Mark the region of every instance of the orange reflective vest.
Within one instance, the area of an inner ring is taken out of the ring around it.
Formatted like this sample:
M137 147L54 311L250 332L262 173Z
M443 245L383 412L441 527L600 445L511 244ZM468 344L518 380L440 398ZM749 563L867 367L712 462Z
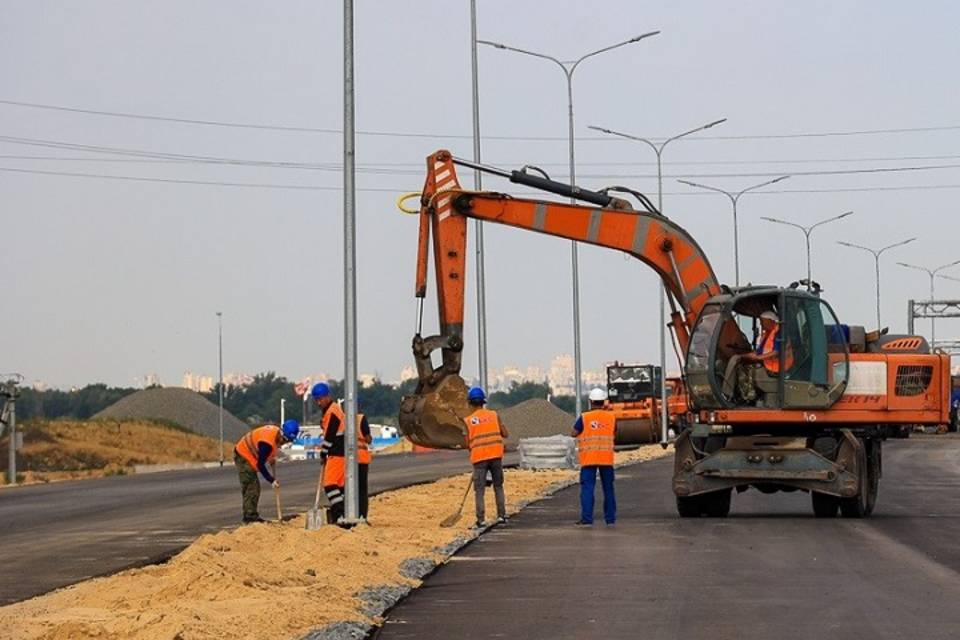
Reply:
M236 445L234 450L242 457L249 462L254 469L258 470L258 451L260 443L266 443L270 445L272 449L267 461L272 461L275 457L280 443L281 431L279 427L275 425L266 425L249 431Z
M472 464L488 460L503 458L504 452L504 446L498 417L496 411L480 408L464 419L468 431L467 441L470 452L470 460Z
M779 334L780 326L778 325L767 334L763 338L761 342L760 355L765 355L778 350L777 338ZM771 373L779 375L780 369L780 357L763 360L764 367ZM793 360L792 351L788 345L785 353L784 367L789 370L793 365ZM782 340L779 347L783 347Z
M588 466L612 466L614 462L615 416L612 411L602 410L592 410L582 414L583 431L577 437L579 460L581 467Z
M358 464L370 464L372 460L372 456L368 444L361 431L361 425L364 415L358 412L356 421L357 443L357 454ZM339 419L339 424L336 436L344 437L344 428L346 421L345 415L341 406L337 402L333 402L324 413L322 424L323 433L326 434L327 429L332 416L336 415ZM340 456L329 456L332 457L342 457Z

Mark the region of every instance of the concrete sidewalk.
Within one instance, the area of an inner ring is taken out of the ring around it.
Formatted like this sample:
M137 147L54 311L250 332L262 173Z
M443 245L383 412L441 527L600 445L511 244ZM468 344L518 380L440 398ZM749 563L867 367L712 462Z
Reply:
M734 497L733 515L727 519L678 519L669 485L672 460L663 459L618 470L619 519L616 526L574 527L578 514L578 489L574 486L528 508L510 522L487 533L426 580L423 586L393 610L376 638L551 638L740 639L745 638L830 639L956 638L960 624L960 578L960 549L954 541L960 506L956 483L960 481L960 465L949 462L960 454L960 440L887 442L881 497L875 517L867 520L813 519L807 493L765 495L752 491Z

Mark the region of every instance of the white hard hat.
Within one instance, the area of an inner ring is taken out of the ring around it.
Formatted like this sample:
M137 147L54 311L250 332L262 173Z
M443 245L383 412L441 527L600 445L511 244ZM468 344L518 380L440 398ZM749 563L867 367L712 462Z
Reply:
M592 402L602 402L607 400L607 392L603 389L598 387L591 390L589 394L589 400Z
M779 322L779 319L776 313L772 311L765 311L760 315L760 319L765 319L770 320L774 322Z

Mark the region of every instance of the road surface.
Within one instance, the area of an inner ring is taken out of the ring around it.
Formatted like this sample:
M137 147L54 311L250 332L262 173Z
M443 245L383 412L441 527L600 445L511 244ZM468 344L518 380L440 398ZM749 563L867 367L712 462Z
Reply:
M937 436L885 442L884 471L877 511L869 520L813 519L807 493L765 495L752 491L735 496L731 517L724 519L678 519L669 487L672 460L664 459L621 470L617 483L620 512L616 527L574 528L578 507L577 488L568 489L525 510L506 525L490 531L427 579L424 585L394 609L377 637L381 640L449 638L623 638L709 640L758 638L854 640L914 639L935 640L960 637L960 437Z
M26 486L0 490L0 575L0 605L22 600L87 578L165 559L183 548L202 534L239 524L242 494L232 460L223 468L199 469ZM372 493L467 471L469 467L466 452L441 452L426 454L400 454L375 458L369 481ZM317 461L282 464L278 472L285 515L304 511L313 504L319 465ZM276 517L270 488L263 483L260 513L266 518ZM375 524L376 512L369 514Z

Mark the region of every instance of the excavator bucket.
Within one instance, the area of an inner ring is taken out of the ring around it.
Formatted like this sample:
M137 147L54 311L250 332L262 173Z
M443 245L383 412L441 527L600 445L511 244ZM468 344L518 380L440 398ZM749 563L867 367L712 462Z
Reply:
M442 449L466 449L465 426L464 418L472 412L467 401L467 387L463 379L458 375L446 375L433 385L428 381L422 381L413 395L404 397L400 408L399 423L401 432L414 444L426 447Z

